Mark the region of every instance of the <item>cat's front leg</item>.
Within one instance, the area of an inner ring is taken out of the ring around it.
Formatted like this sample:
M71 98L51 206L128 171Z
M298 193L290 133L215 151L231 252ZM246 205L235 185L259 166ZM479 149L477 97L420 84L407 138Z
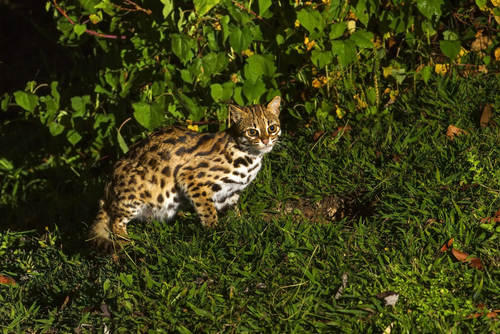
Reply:
M203 225L209 227L213 227L217 226L218 217L214 201L212 198L212 192L210 188L206 187L193 187L195 188L190 188L185 192L186 196L191 202L196 212L199 216Z

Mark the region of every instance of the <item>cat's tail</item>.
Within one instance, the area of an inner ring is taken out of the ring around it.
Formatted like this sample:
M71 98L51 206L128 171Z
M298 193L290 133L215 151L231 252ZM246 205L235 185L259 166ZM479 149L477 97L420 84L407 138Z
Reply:
M120 246L112 238L112 233L111 218L109 214L105 208L102 200L101 199L99 211L95 220L93 224L90 229L88 242L89 242L92 249L102 252L107 253L113 253L119 250Z

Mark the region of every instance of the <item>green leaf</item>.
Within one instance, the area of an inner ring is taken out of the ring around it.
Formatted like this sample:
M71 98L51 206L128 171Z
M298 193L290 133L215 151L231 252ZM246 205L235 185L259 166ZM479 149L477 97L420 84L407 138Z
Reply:
M200 17L206 14L209 10L220 2L220 0L194 0L194 4L195 10Z
M220 84L212 84L211 86L210 84L211 91L211 95L213 99L215 102L219 102L222 100L223 90L222 85Z
M249 80L246 80L243 86L243 93L251 103L257 103L259 102L259 98L267 91L265 85L263 81L259 79L254 83Z
M122 149L123 153L127 153L129 150L129 149L123 138L120 133L120 132L117 131L117 140L121 149Z
M442 11L441 10L441 6L445 4L443 0L417 0L417 7L419 10L427 19L432 20L432 18L435 14L437 17L441 16Z
M52 135L52 136L56 136L60 134L64 131L64 126L63 126L58 123L54 121L55 122L51 122L49 126L49 130Z
M217 102L228 101L232 95L235 84L231 81L224 83L223 85L219 84L214 84L210 85L211 91L211 95L215 102Z
M256 76L263 76L272 77L277 69L274 64L270 59L273 57L270 55L266 57L261 55L253 55L246 60L249 65L250 65L249 70Z
M337 38L342 36L347 28L347 23L345 22L338 22L340 23L336 23L331 26L331 30L329 36L330 40L333 40Z
M17 91L15 92L14 93L15 101L19 106L28 111L33 112L38 104L39 104L38 100L38 96L35 95L29 92L21 91Z
M302 8L297 15L297 18L301 25L305 27L310 33L314 33L317 27L322 18L318 10L311 10L308 8Z
M4 93L2 97L1 104L1 108L4 112L5 111L9 108L8 107L10 100L10 95L6 93Z
M459 40L450 41L442 40L440 42L440 49L452 62L459 53L461 49L461 44Z
M289 114L293 116L295 118L301 120L303 120L302 116L293 108L288 108L288 110Z
M311 56L311 60L315 66L319 69L324 67L332 62L333 58L333 56L331 52L326 52L313 50Z
M355 2L355 7L351 7L351 9L359 20L365 27L368 26L369 18L369 8L373 6L370 5L372 5L370 1L362 0Z
M475 1L478 7L480 8L484 8L487 4L487 0L477 0Z
M96 14L97 10L94 8L102 1L100 0L79 0L79 2L84 9L90 14Z
M358 30L350 36L350 39L360 48L371 48L371 50L374 46L374 43L370 40L374 38L374 34L363 29L359 30Z
M150 103L142 102L132 103L134 110L134 116L138 123L147 129L151 131L160 125L164 121L165 116L160 105L154 102Z
M267 17L267 15L266 15L269 8L272 4L272 1L270 0L258 0L259 6L259 15L262 17Z
M173 10L174 8L173 4L173 0L161 0L161 1L164 5L163 11L162 13L164 18L166 19L170 14Z
M68 131L67 136L68 141L73 145L77 144L82 138L82 136L74 129L72 129Z
M249 46L252 40L252 37L250 29L248 26L244 26L242 30L238 27L233 28L230 34L229 39L231 47L232 47L237 54L241 54L242 51L246 50Z
M190 302L186 302L189 307L198 315L202 317L205 317L209 319L213 322L215 321L215 317L211 313L207 311L202 309L195 306L191 303Z
M76 23L73 28L75 32L78 36L81 36L87 29L86 25L84 24L80 24Z
M346 67L356 59L356 48L354 42L350 40L343 41L332 41L332 54L338 56L340 64Z
M207 76L211 76L211 75L220 73L227 65L228 61L224 53L218 53L212 52L202 58L201 62L203 74Z
M192 50L195 47L196 43L193 39L186 35L172 34L170 37L172 45L172 50L174 53L181 61L184 65L188 63L190 59L194 57L194 54Z
M59 92L57 90L58 83L59 82L55 81L51 83L51 94L57 104L58 109L59 108L60 96Z
M76 114L72 115L78 117L83 117L86 113L86 105L91 103L89 94L84 96L83 97L77 96L75 96L71 98L71 105Z

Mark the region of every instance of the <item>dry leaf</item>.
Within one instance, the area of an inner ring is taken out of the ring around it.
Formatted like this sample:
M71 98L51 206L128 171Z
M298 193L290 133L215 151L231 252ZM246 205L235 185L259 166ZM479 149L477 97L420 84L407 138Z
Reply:
M393 291L386 291L381 293L376 296L378 299L382 299L386 302L385 306L394 306L398 300L399 298L399 294Z
M481 34L477 36L475 41L471 43L471 51L479 51L487 48L492 43L489 37L487 36L482 36L482 34Z
M487 223L500 222L500 210L499 210L493 215L496 217L489 217L483 218L481 219L481 223Z
M340 298L344 289L347 287L348 279L348 273L343 273L342 278L342 284L339 288L335 296L335 298L336 300Z
M463 134L467 135L467 132L453 125L449 125L448 129L446 134L449 139L453 140L454 136L457 135L457 136L463 133Z
M314 133L313 137L313 141L315 142L319 140L324 134L324 131L318 131Z
M500 310L496 310L491 312L490 312L486 314L486 317L492 319L490 318L494 318L498 316L499 313L500 315ZM476 313L472 315L470 315L466 318L470 319L473 318L477 318L483 315L485 313Z
M462 262L469 262L469 263L472 267L480 270L484 269L484 267L480 259L472 257L468 257L470 256L468 254L452 248L452 252L456 259Z
M487 127L488 124L493 115L492 114L491 107L490 105L486 105L483 110L480 120L480 126L483 127Z
M386 328L382 334L390 334L392 330L392 329L394 326L394 322L390 322L392 323Z
M349 131L350 129L351 131L351 126L349 125L345 126L338 126L336 131L334 131L333 136L335 137L340 133L345 133Z
M442 252L444 252L451 248L452 248L452 243L453 245L454 240L452 237L446 244L442 246L441 251Z
M16 285L15 280L9 277L6 277L2 275L0 275L0 284Z

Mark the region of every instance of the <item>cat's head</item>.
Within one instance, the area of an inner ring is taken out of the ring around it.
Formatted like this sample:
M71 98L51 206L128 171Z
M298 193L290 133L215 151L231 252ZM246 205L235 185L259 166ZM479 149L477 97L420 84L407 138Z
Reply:
M254 105L245 107L241 107L233 105L229 108L233 122L235 123L232 128L234 129L236 135L236 139L241 149L243 149L254 155L259 155L270 152L277 141L281 133L280 122L278 117L280 112L279 110L281 98L277 95L268 105Z

